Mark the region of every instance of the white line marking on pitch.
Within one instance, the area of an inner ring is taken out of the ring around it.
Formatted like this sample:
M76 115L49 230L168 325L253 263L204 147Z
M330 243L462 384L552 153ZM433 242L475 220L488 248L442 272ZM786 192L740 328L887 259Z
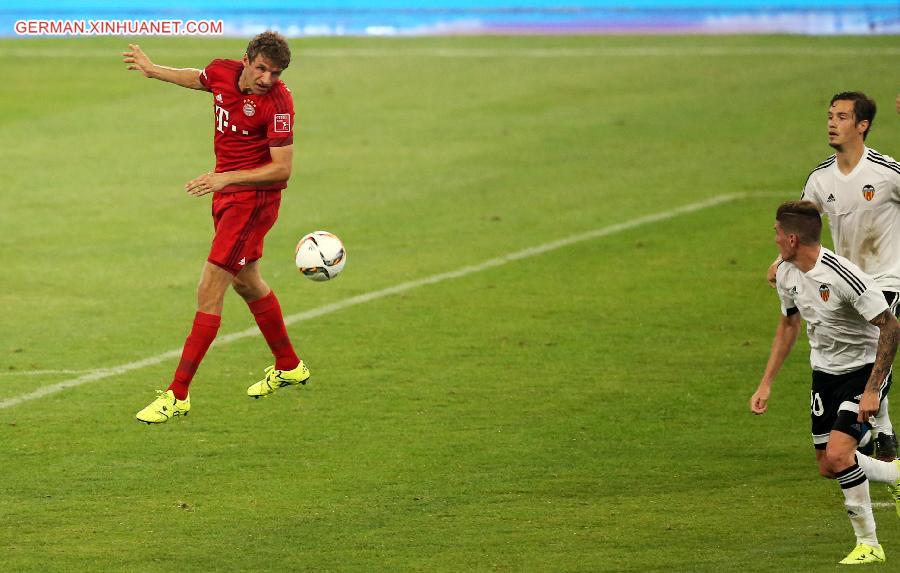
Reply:
M651 223L658 222L751 196L747 193L732 193L690 204L663 212L640 217L539 245L487 260L479 264L403 283L390 287L356 296L334 303L284 317L288 325L318 317L424 286L462 277L585 241L611 235ZM182 352L179 348L140 360L109 368L98 369L68 380L45 386L31 392L0 401L0 409L8 408L91 382L115 376L121 376L129 372L158 364L167 360L179 358ZM212 346L219 346L260 334L256 326L245 330L218 337ZM768 194L753 194L753 196L765 196Z
M95 371L97 369L73 370L64 369L62 370L40 370L18 371L10 371L0 372L0 376L44 376L66 374L82 374Z

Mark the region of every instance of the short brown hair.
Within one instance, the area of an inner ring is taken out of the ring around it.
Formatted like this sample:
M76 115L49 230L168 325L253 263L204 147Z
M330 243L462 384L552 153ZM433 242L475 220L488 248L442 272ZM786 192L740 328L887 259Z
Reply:
M821 214L815 204L809 201L786 201L779 206L776 215L776 220L784 232L797 235L800 243L808 245L819 244L822 226Z
M248 45L246 52L249 61L253 62L257 55L261 55L278 68L285 69L289 66L291 57L290 49L285 38L276 32L270 31L266 31L253 38Z
M834 95L831 100L830 105L839 100L846 101L852 101L854 105L854 109L855 123L857 124L863 121L868 121L869 125L863 134L864 141L874 121L877 109L875 101L862 92L856 91L840 92Z

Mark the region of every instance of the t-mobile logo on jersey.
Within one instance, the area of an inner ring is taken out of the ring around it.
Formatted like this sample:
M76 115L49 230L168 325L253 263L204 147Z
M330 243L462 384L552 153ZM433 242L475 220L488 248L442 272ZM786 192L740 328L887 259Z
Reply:
M225 129L229 126L228 118L229 120L229 111L217 105L215 108L216 120L216 130L222 133L225 133Z

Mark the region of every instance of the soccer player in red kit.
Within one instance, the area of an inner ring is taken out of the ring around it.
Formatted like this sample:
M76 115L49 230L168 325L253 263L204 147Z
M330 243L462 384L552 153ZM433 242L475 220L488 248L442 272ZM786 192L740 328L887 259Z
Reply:
M296 354L286 330L279 302L260 274L259 267L264 237L277 218L281 195L291 174L294 112L291 92L279 78L290 62L290 50L284 38L275 32L265 32L253 38L241 60L215 60L202 70L190 68L177 69L153 64L137 44L130 44L123 60L130 70L140 71L146 76L192 89L212 92L214 118L216 169L189 181L185 186L188 196L199 197L213 192L212 211L215 233L198 288L198 304L192 327L170 386L135 416L145 423L162 423L174 417L187 415L190 409L189 384L219 328L225 293L230 285L246 301L275 358L275 364L266 369L265 378L248 388L247 395L256 398L270 394L280 387L306 383L310 372Z

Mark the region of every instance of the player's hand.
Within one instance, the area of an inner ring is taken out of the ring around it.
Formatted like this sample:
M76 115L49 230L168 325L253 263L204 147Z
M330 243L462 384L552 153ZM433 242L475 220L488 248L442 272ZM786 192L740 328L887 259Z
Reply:
M900 113L900 95L899 93L896 99L896 108L898 113Z
M765 413L767 409L767 404L770 394L770 389L766 387L759 387L750 400L750 410L756 415L760 415Z
M880 401L878 393L867 390L862 395L859 404L859 409L857 421L862 422L866 422L877 413L880 407Z
M126 68L129 70L137 70L142 72L147 77L151 77L151 71L154 66L152 62L141 49L139 45L135 44L129 44L130 51L123 52L123 62L130 65Z
M223 173L208 172L192 180L185 185L186 192L191 196L198 197L213 192L217 192L224 188L228 183L227 178L227 174Z
M776 278L777 270L779 265L777 263L773 263L767 270L766 278L768 283L771 288L776 288Z
M776 277L778 268L783 261L779 255L775 260L770 266L767 271L767 280L769 284L772 288L776 288Z

